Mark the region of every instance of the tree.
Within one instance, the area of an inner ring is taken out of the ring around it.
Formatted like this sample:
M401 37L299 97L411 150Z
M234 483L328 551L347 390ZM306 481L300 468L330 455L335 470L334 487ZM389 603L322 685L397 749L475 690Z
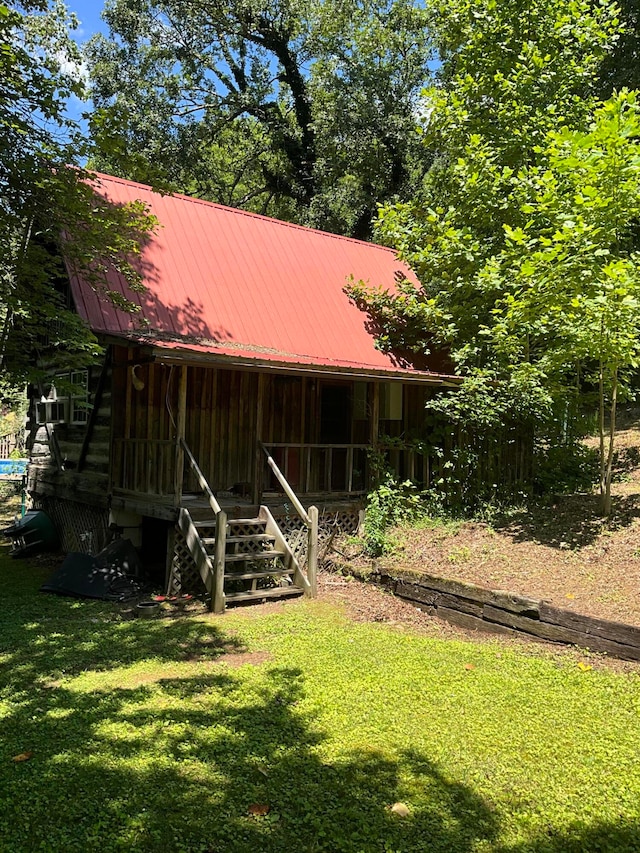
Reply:
M376 236L396 247L416 271L422 285L400 284L396 294L377 292L361 284L351 288L351 296L368 310L379 326L382 346L422 351L435 344L448 347L461 373L467 376L473 392L460 398L469 401L468 418L480 411L497 425L507 410L551 429L557 399L564 403L575 386L575 361L572 374L548 374L531 357L526 334L522 339L524 349L516 360L498 345L497 327L504 302L512 291L501 260L512 236L530 227L532 187L547 174L554 147L549 143L560 126L572 132L587 132L597 103L598 73L620 30L615 8L579 0L568 4L559 0L511 0L498 4L490 0L459 0L455 4L435 3L434 31L443 59L442 86L429 92L423 134L427 144L439 153L415 201L381 207ZM441 409L457 409L459 401L452 399L437 403ZM490 404L497 392L505 396L507 407ZM481 405L479 394L485 393L486 405Z
M382 327L382 345L423 348L431 341L450 347L455 361L462 369L493 367L496 355L480 330L491 324L492 309L500 293L491 290L480 274L488 260L501 252L505 244L504 224L514 228L526 221L518 192L518 170L525 167L545 169L543 148L547 134L561 124L574 128L587 128L595 100L596 74L603 57L616 37L614 13L583 0L568 4L560 0L511 0L498 4L490 0L460 0L455 4L437 2L433 8L433 28L443 59L442 86L426 92L427 116L423 125L424 144L438 153L420 192L413 201L381 206L375 236L398 249L416 272L423 286L417 289L407 285L395 296L354 287L351 294L375 313Z
M528 220L523 228L506 228L506 248L482 273L487 278L499 279L502 296L494 308L495 322L487 332L509 364L533 363L544 376L574 375L578 369L592 377L598 387L600 439L600 485L605 516L611 513L611 485L617 398L626 373L640 365L640 254L635 233L640 217L640 111L635 93L623 91L598 108L588 131L561 130L547 135L547 167L544 172L525 170L520 174L521 207ZM609 430L605 436L605 400L609 400Z
M618 0L618 4L622 28L613 50L606 56L599 73L601 83L600 92L604 98L608 98L614 91L625 87L633 90L640 88L640 5L637 0Z
M46 337L50 360L63 351L65 358L90 358L96 354L96 342L68 306L60 287L64 274L60 250L62 240L67 265L91 277L97 289L106 290L101 272L105 264L116 264L133 287L141 287L140 276L131 261L145 235L156 225L139 204L123 208L113 207L94 193L89 174L76 165L87 152L76 124L65 115L66 98L83 94L83 81L78 72L80 57L67 32L76 23L59 4L51 6L46 0L27 0L21 4L0 4L0 72L4 83L0 97L0 243L3 257L0 263L1 313L0 373L14 381L38 376L31 359ZM120 299L120 306L131 311L131 302ZM105 291L105 297L114 300L116 296Z
M103 14L110 28L110 37L95 36L86 49L95 106L92 130L103 152L94 162L96 167L158 186L356 236L368 237L377 201L407 195L423 160L414 127L420 90L429 78L430 49L425 10L413 0L231 0L224 4L210 0L110 0Z

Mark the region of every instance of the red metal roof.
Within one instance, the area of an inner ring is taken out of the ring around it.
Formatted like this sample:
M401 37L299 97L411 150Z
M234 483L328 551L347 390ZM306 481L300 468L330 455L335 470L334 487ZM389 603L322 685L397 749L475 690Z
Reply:
M146 186L108 176L96 175L96 191L117 205L142 199L162 225L142 251L141 269L148 292L134 295L114 270L107 275L107 288L121 292L141 307L141 315L133 316L118 309L75 275L70 278L77 309L93 331L165 348L234 359L304 367L421 375L426 378L430 370L417 371L375 348L374 334L367 329L367 317L348 298L343 289L350 278L392 290L398 272L416 283L415 275L387 248L315 230L180 195L159 195ZM140 328L139 316L149 325Z

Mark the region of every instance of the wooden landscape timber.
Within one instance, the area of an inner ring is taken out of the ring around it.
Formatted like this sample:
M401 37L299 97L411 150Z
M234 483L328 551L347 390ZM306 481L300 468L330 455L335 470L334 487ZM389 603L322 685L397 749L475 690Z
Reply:
M570 644L625 660L640 661L640 628L622 623L592 617L561 608L554 607L547 602L499 590L488 589L477 585L425 574L417 574L400 570L392 575L379 572L368 573L365 579L382 585L399 597L418 605L427 613L466 629L505 634L527 636L533 639L557 643ZM353 574L353 566L335 566Z

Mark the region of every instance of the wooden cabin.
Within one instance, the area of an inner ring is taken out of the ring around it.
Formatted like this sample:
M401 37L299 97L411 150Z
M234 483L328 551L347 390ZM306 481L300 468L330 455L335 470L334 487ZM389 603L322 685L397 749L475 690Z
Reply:
M205 586L217 611L228 601L313 591L319 527L354 531L371 481L371 455L385 436L396 440L389 456L399 475L427 482L426 460L409 447L408 440L425 438L425 399L454 378L424 362L418 368L377 349L366 317L343 291L350 278L393 289L398 275L415 280L412 272L388 249L182 196L161 196L145 186L106 176L97 176L96 191L116 204L142 199L161 222L159 230L142 251L141 266L147 291L133 295L115 270L107 274L106 286L139 304L139 315L122 312L71 271L70 290L76 309L104 346L104 362L87 370L56 377L35 396L31 407L29 489L34 504L51 514L67 550L96 551L104 544L110 524L119 526L163 576L170 592Z

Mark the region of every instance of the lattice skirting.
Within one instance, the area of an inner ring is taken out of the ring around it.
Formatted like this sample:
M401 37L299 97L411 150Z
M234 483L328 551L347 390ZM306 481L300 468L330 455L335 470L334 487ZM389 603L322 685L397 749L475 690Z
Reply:
M338 534L356 534L361 522L361 514L356 508L347 510L329 511L322 512L319 517L319 545L318 549L321 559L325 551L327 543L332 540ZM306 567L307 553L307 530L301 519L297 516L287 516L275 516L275 519L293 551L300 565Z
M169 582L168 595L191 594L202 595L207 592L194 560L190 553L184 536L180 530L176 529L174 543L172 563Z
M94 554L101 550L107 543L109 515L108 510L91 507L83 503L42 496L35 501L34 509L41 509L51 518L60 539L62 549L66 552L79 552L89 554Z

